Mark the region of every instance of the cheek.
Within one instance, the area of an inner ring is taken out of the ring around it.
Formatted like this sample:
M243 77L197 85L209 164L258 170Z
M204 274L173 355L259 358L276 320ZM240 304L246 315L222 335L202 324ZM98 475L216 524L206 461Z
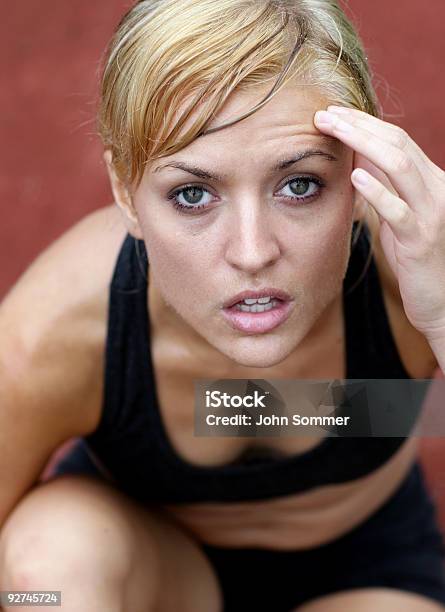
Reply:
M335 219L329 221L325 219L321 221L317 229L306 243L306 248L304 252L299 251L299 262L295 262L296 269L302 270L302 284L312 296L313 304L317 308L325 305L341 291L343 280L346 272L350 254L350 244L352 228L352 220L349 212L341 215L337 212Z
M206 250L198 247L191 247L189 243L185 244L175 238L173 231L170 235L162 235L150 233L146 237L146 241L150 266L150 275L162 294L165 301L175 308L188 305L192 308L199 308L198 296L202 296L205 290L206 278L208 279L208 267L206 263Z

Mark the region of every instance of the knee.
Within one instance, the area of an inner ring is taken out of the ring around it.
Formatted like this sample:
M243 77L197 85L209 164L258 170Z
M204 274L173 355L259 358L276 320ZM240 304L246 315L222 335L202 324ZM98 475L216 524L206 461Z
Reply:
M133 541L130 526L100 498L94 484L83 486L82 480L62 477L35 488L24 497L8 518L0 534L0 584L7 585L9 589L29 590L40 588L61 590L59 585L74 584L83 585L109 578L114 585L125 583L130 569Z

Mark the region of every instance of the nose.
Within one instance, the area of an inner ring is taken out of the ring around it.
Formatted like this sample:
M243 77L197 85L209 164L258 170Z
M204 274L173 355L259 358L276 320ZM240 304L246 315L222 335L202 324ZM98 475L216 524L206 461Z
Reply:
M230 219L228 233L229 238L226 250L226 261L232 266L242 271L252 275L273 264L280 257L280 247L275 231L276 224L271 221L268 210L260 204L249 199L235 208L234 216Z

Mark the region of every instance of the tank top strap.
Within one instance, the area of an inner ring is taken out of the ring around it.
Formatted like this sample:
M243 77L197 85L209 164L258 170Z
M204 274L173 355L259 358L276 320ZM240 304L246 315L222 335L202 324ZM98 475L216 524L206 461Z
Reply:
M384 300L380 277L371 248L371 235L368 227L364 224L358 239L352 250L344 285L343 297L344 301L344 311L348 368L347 378L411 378L401 360L395 341Z
M118 255L111 283L111 290L120 293L129 293L138 292L147 288L147 271L148 259L144 241L136 239L128 232L123 242L122 246Z

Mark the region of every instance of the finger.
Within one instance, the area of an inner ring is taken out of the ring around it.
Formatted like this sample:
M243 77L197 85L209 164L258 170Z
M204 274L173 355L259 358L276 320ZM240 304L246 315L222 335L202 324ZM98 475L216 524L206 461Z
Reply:
M406 138L403 134L405 133L403 129L396 125L357 109L332 105L330 105L327 110L337 114L341 117L346 119L349 116L359 121L367 122L368 129L372 129L376 134L382 137L387 138L389 142L395 146L399 145L401 138ZM428 159L420 147L413 140L412 142L413 148L417 150L424 158Z
M378 168L371 162L365 157L359 153L354 152L353 159L353 170L357 168L361 168L365 170L374 177L378 180L392 193L397 196L399 196L395 188L392 184L388 177L383 171Z
M363 169L355 169L351 176L351 179L355 187L375 210L381 218L387 222L397 239L401 242L408 242L416 237L416 218L413 212L405 202L392 193L374 177Z
M432 171L438 168L415 141L400 127L357 109L332 105L330 105L327 110L345 118L349 115L365 122L374 133L382 138L387 138L390 143L397 147L407 139L409 139L409 143L412 150L413 155L417 157L419 164L425 163Z
M331 134L367 158L376 166L385 172L401 198L414 210L425 209L428 194L426 190L422 176L412 156L387 142L366 129L356 120L345 121L335 114L320 111L315 114L314 120L319 129Z

